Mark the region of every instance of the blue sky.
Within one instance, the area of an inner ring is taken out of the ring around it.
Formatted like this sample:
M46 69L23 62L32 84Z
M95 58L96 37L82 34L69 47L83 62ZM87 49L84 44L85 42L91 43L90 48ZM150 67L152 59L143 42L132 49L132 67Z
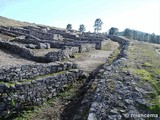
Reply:
M0 0L0 16L11 18L17 20L35 23L43 24L63 28L65 28L68 23L72 23L73 29L78 29L80 24L84 24L87 31L93 31L94 22L96 18L100 18L103 22L102 32L106 32L111 27L117 27L120 31L126 29L124 28L129 28L138 30L150 33L160 34L160 0Z

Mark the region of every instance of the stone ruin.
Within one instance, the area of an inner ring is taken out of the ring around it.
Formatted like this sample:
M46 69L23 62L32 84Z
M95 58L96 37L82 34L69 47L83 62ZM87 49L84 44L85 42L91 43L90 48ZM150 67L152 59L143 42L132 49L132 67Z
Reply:
M96 37L91 36L87 35L78 35L74 35L63 30L59 30L50 28L45 28L41 29L40 27L33 27L29 26L21 27L7 27L1 26L0 29L0 33L6 35L14 37L14 39L9 41L5 41L1 40L0 42L1 44L0 45L1 47L21 55L21 56L34 61L39 62L53 62L61 60L65 60L64 59L74 55L76 53L88 52L97 49L102 49L105 44L106 46L108 38ZM32 53L36 49L52 49L53 48L60 49L57 51L53 51L42 56L37 56ZM54 56L53 58L51 57Z
M24 109L35 105L39 105L45 102L46 100L55 96L62 90L63 90L64 86L70 84L82 76L83 71L78 69L76 63L64 61L68 58L73 57L77 53L81 53L93 51L97 49L102 49L108 42L108 38L97 37L93 37L88 35L83 35L75 33L68 32L64 30L60 30L48 27L37 26L37 27L26 26L22 27L12 27L0 26L0 34L8 37L7 39L2 37L0 40L0 50L9 52L11 54L15 54L20 56L19 60L22 58L32 62L28 64L22 64L22 63L14 65L4 66L6 65L1 65L0 72L0 117L4 118L9 115L20 112Z
M49 27L40 26L34 27L29 26L21 27L8 27L0 26L0 35L6 35L7 37L0 39L0 51L20 56L16 60L23 61L23 59L27 61L27 63L18 63L10 65L0 64L0 118L4 119L15 114L19 114L25 109L31 108L34 106L41 105L52 97L57 96L61 92L65 91L66 86L73 84L75 81L79 81L83 82L82 86L84 89L79 93L83 92L82 97L83 97L75 111L73 118L73 120L93 120L106 119L110 120L117 119L130 119L125 115L131 112L139 113L140 112L137 108L141 105L147 105L144 100L143 96L139 96L139 90L135 89L133 92L131 88L131 83L139 79L137 78L127 71L124 74L119 67L123 66L125 62L128 58L127 53L128 48L130 44L129 40L125 38L117 36L107 36L98 34L88 33L79 34L78 32L69 32ZM111 63L106 62L106 63L101 65L90 73L88 74L78 68L77 63L76 65L73 61L69 61L66 59L74 57L77 53L79 54L96 50L100 50L104 48L108 43L109 39L119 43L121 46L120 53L116 57ZM114 82L115 85L114 90L119 92L114 92L111 87L107 87ZM133 104L132 96L134 97L137 104ZM121 98L126 96L125 100ZM123 77L120 75L121 73ZM120 111L118 111L119 107Z

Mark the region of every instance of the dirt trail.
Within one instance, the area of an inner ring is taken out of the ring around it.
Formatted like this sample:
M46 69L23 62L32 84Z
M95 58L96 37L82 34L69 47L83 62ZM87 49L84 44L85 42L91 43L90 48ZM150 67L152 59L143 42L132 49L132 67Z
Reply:
M97 68L100 65L106 62L107 59L110 55L115 49L118 49L119 45L117 42L114 42L110 41L108 46L105 46L109 48L107 51L107 49L103 50L97 50L90 52L85 53L81 53L77 58L70 60L73 61L78 65L78 68L86 72L90 72Z
M106 51L100 50L96 50L96 51L88 53L88 55L79 57L78 59L75 59L75 63L77 64L79 69L84 70L82 71L90 72L96 68L101 64L104 63L109 56L113 51Z

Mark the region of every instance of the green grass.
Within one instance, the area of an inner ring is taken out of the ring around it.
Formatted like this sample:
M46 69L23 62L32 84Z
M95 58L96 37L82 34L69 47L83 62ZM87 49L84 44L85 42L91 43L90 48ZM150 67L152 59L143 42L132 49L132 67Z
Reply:
M150 63L146 62L145 62L141 65L144 67L152 67L152 65Z
M131 71L134 75L139 76L141 81L141 84L138 85L141 87L143 87L143 84L146 82L150 84L152 86L153 90L153 94L147 94L146 98L148 98L148 101L151 105L146 108L145 106L146 111L147 110L160 115L160 96L159 98L160 92L160 85L158 82L157 76L160 75L160 64L159 59L160 61L160 55L159 55L155 52L154 48L151 44L147 43L142 43L138 42L137 44L136 42L131 46L130 44L129 49L127 52L128 58L129 58L127 63L126 63L128 67L127 67L122 70L127 70Z
M78 58L82 56L82 53L75 53L74 56L76 58Z
M109 55L109 59L108 57L107 61L110 65L117 57L117 55L121 52L119 51L121 50L118 49L114 50L114 51L111 55L110 57Z
M158 82L154 76L152 75L153 73L144 69L134 69L133 72L134 73L140 77L141 79L142 80L143 80L150 83L151 84L153 89L154 89L153 92L155 93L150 94L149 93L147 97L152 100L149 100L149 103L153 105L149 106L147 106L149 107L144 109L148 109L146 110L151 111L152 113L159 114L160 116L160 96L159 98L160 92L160 84L159 86Z

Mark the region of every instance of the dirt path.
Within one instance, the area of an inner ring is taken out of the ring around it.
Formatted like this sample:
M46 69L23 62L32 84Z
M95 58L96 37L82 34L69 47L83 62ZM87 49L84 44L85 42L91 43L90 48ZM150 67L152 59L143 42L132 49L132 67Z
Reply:
M84 70L82 71L90 72L99 66L99 65L104 63L109 56L113 51L112 51L97 50L92 52L91 52L87 54L85 53L83 53L87 55L84 55L76 59L75 58L75 63L78 64L78 68Z
M78 65L78 68L86 72L90 72L97 68L100 65L106 62L107 59L110 55L115 49L118 49L119 45L117 42L114 42L110 41L108 46L106 46L106 48L108 47L109 49L100 50L96 50L91 52L83 53L75 55L75 58L70 60L73 61Z

